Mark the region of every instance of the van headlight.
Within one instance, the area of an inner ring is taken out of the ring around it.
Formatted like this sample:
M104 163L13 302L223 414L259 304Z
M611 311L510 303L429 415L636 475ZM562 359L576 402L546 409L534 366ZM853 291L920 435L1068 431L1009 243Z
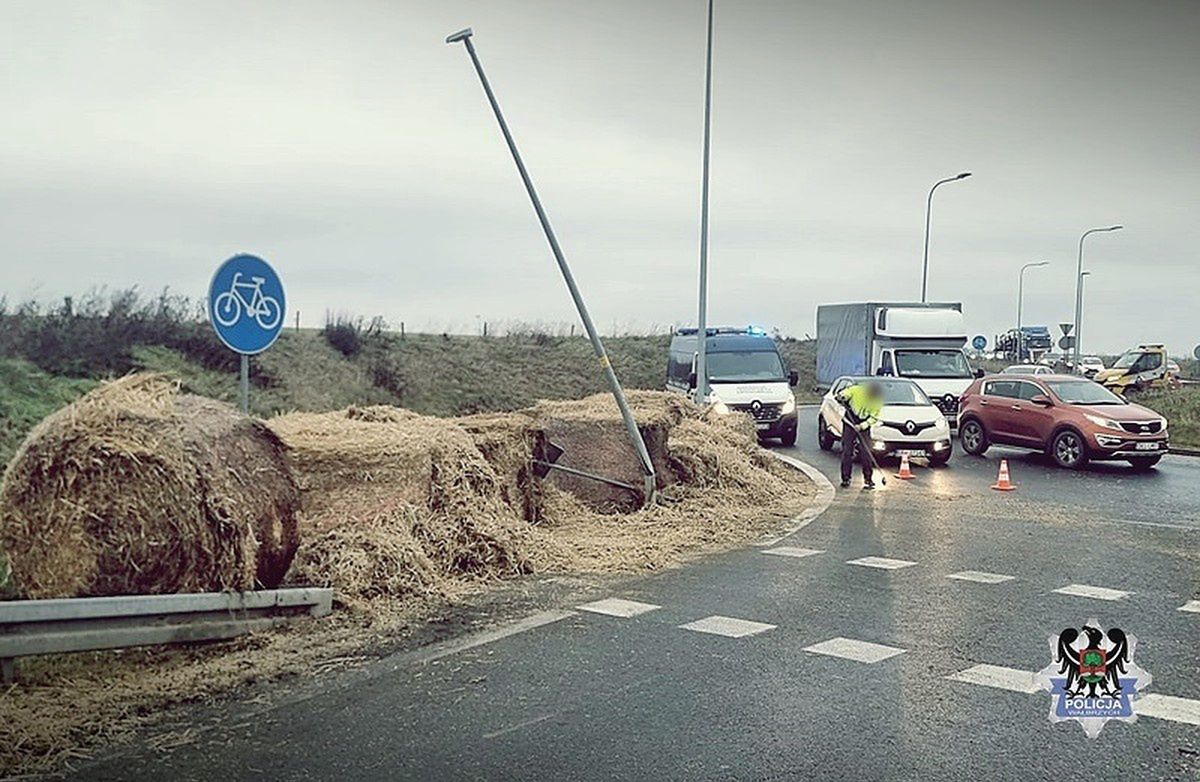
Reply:
M1098 426L1119 431L1123 431L1123 430L1120 424L1114 420L1091 414L1085 413L1085 418Z
M788 397L784 402L781 409L781 414L785 415L794 412L796 408L796 403L794 393L789 392Z
M730 408L724 403L718 400L712 404L712 410L719 415L726 415L731 412Z

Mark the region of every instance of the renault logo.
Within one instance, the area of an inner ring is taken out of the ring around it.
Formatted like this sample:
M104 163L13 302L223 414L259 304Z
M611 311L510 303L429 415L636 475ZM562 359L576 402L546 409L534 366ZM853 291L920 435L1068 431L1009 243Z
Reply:
M760 411L762 407L762 403L758 400L753 400L750 406L751 410L756 413Z
M911 420L905 421L904 427L905 431L910 435L914 433L916 429L916 424Z

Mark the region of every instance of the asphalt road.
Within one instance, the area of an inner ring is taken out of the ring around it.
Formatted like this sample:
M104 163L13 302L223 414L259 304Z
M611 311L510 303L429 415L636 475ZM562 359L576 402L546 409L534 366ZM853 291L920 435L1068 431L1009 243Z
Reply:
M873 492L839 489L827 511L806 527L769 547L747 547L677 570L625 582L593 599L616 598L657 606L633 617L610 616L563 605L495 634L398 654L360 670L320 676L269 708L234 704L225 718L168 753L142 746L80 769L85 779L552 779L755 780L782 779L1143 780L1200 778L1200 613L1182 610L1200 591L1200 459L1170 456L1151 474L1136 474L1117 464L1068 473L1015 451L997 450L978 460L957 452L946 469L916 468L918 479ZM1110 723L1091 741L1077 724L1049 722L1050 695L1022 691L1028 674L1050 662L1047 636L1091 618L1138 636L1135 661L1155 677L1147 692L1184 700L1160 699L1134 723ZM792 452L836 480L836 456L817 451L811 409L802 411L801 444ZM729 625L750 633L736 638L680 627L715 615L761 625ZM951 678L982 664L1013 670L999 675L1014 690ZM1001 456L1008 456L1018 491L1004 494L990 490ZM848 563L872 555L913 563L890 571ZM1105 599L1054 592L1073 584L1116 590ZM946 577L975 570L1012 578L993 584ZM764 553L781 545L816 552L802 557ZM867 663L844 656L875 652L887 658Z

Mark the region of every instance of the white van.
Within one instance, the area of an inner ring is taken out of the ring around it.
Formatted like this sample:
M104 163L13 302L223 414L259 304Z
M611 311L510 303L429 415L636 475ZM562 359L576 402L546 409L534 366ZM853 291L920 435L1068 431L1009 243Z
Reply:
M754 419L760 439L777 438L787 447L796 443L797 421L795 398L791 389L799 381L796 371L788 372L773 339L761 330L753 328L708 328L706 340L706 357L709 391L707 400L718 413L744 412ZM672 338L669 350L666 386L668 390L691 394L696 386L696 360L698 345L698 329L679 329Z

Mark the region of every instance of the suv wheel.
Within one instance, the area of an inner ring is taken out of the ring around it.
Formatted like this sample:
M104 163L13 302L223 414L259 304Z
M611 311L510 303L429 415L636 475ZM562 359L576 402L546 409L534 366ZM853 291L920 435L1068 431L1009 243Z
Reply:
M1073 429L1066 429L1059 432L1050 443L1049 454L1054 461L1061 467L1069 469L1079 469L1087 463L1088 457L1086 445L1081 435Z
M827 451L831 450L835 441L834 435L828 428L825 422L822 414L818 413L817 428L817 434L818 444L821 450Z
M979 456L983 455L989 447L987 435L982 425L978 420L972 418L963 422L959 432L959 437L964 451L970 455Z
M781 444L786 447L794 447L797 439L797 429L788 429L780 437Z

